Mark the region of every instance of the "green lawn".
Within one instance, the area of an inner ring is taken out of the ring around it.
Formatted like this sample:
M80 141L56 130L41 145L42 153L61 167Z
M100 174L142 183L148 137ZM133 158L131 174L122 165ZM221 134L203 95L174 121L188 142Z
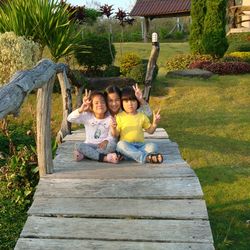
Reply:
M250 75L226 76L214 76L210 79L206 80L194 78L165 78L164 68L160 68L158 79L153 86L150 104L154 110L161 105L162 118L160 126L165 128L169 135L171 140L178 143L182 156L191 166L199 177L208 209L216 249L249 249L250 243L250 219L250 86L249 81ZM22 225L26 218L25 213L19 211L16 206L11 206L4 196L5 189L3 183L0 187L0 249L11 249L15 244L15 240L19 235ZM188 43L166 43L160 45L161 47L158 64L163 67L166 59L177 53L186 53L188 49ZM61 123L61 114L57 111L61 109L61 97L54 93L53 98L52 127L54 136ZM137 52L144 58L148 58L151 50L151 44L131 43L123 45L123 53L127 51ZM35 96L31 96L27 101L23 109L20 119L16 121L21 123L34 119L35 109ZM119 56L119 44L116 44L117 50L117 56Z
M246 221L250 220L250 86L249 81L250 75L244 75L240 76L215 76L208 80L181 78L170 78L160 77L156 83L155 94L159 96L154 96L154 91L150 103L153 107L162 106L162 120L160 126L165 128L169 135L171 140L178 143L182 156L191 166L195 171L199 178L204 194L207 206L216 249L249 249L250 243L250 223ZM162 97L157 93L163 93ZM159 83L160 87L156 87Z

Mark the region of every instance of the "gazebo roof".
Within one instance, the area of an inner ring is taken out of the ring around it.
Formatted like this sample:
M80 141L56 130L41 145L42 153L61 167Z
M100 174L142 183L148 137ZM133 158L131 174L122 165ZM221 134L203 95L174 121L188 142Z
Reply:
M130 13L131 16L141 16L153 18L156 17L166 17L181 16L190 15L191 4L191 0L137 0L135 5Z

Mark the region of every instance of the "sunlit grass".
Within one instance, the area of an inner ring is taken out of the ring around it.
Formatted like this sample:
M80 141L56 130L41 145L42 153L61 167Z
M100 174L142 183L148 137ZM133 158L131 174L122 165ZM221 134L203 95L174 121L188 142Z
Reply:
M224 76L214 76L207 80L195 78L166 78L164 68L165 60L175 54L188 52L188 43L177 44L167 43L161 45L158 63L161 66L157 80L153 85L150 101L151 108L156 109L160 106L162 118L160 126L166 129L171 140L178 143L182 156L195 171L200 180L207 206L216 249L249 249L250 243L250 224L246 221L250 220L250 86L249 81L250 75ZM61 123L62 109L61 98L60 94L53 94L52 125L53 136L57 133ZM36 96L31 94L23 108L18 123L34 121L35 117ZM151 44L133 43L123 44L123 52L132 51L140 54L142 58L148 59L151 49ZM119 44L116 44L118 56L119 56Z
M182 156L191 166L195 171L201 183L208 210L211 225L216 249L248 249L250 244L250 226L248 221L250 217L250 113L250 94L249 75L243 75L239 76L215 76L208 80L204 80L193 78L171 78L159 77L158 81L155 85L150 102L151 106L155 107L162 106L162 120L160 126L166 129L170 137L170 139L178 143Z

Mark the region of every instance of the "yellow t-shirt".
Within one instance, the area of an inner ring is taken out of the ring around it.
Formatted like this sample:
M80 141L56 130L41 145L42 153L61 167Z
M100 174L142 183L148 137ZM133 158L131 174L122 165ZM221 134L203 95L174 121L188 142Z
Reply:
M144 114L140 112L134 115L128 114L127 113L123 111L116 116L117 126L117 128L120 133L120 140L130 142L144 142L144 136L143 129L148 129L151 125L148 117Z

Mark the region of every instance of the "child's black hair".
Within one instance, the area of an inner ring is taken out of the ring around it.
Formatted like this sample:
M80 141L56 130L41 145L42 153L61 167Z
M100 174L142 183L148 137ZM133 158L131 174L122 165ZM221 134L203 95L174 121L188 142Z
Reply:
M137 98L136 98L134 89L130 86L126 86L128 87L123 88L121 92L121 104L122 110L124 110L123 105L123 101L126 100L136 100L137 102L137 110L140 106L140 104Z
M108 86L105 90L104 94L106 98L107 98L109 94L113 94L114 93L118 95L120 98L121 96L121 92L120 88L115 85L110 85L112 86Z

